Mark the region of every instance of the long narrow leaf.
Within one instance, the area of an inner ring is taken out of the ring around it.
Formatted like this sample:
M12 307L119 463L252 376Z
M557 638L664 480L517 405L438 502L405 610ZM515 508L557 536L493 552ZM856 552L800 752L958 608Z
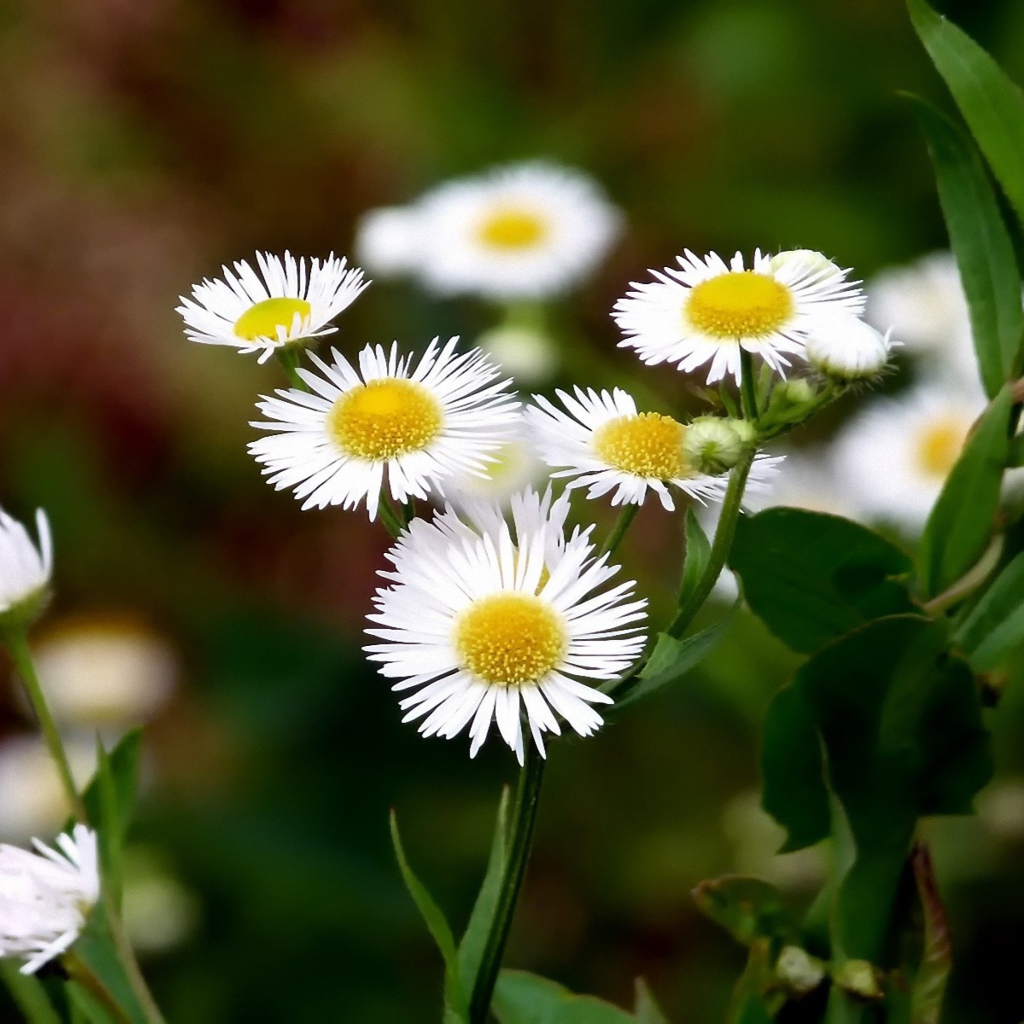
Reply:
M710 552L710 543L692 508L687 508L685 516L685 554L681 585L678 603L681 606L687 603L691 595L695 591L708 563Z
M922 100L915 100L916 112L928 142L935 170L942 209L968 303L975 349L985 390L992 398L1009 378L1016 376L1024 323L1021 300L1021 284L1012 244L986 171L973 143L951 120Z
M922 905L924 924L924 945L920 963L913 982L911 994L911 1024L939 1024L946 990L952 967L952 948L948 919L939 891L931 856L927 847L919 844L914 849L911 859L918 894Z
M61 1020L50 1001L42 984L34 975L21 974L19 964L10 959L2 959L0 963L0 975L8 992L29 1024L61 1024Z
M1020 553L1008 563L982 597L958 630L955 639L976 671L988 671L994 667L1024 641L1024 553Z
M1024 220L1024 93L1005 73L988 53L965 33L931 8L925 0L908 0L909 11L915 28L937 69L944 79L986 159L1020 217Z

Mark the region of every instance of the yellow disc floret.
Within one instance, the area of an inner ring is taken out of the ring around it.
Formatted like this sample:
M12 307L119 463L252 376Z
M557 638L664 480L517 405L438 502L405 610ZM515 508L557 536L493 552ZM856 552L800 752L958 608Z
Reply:
M462 666L476 677L492 685L509 686L537 683L559 664L568 647L568 635L562 618L548 603L531 594L520 592L503 592L479 599L461 614L455 625L454 644Z
M444 419L440 403L427 389L417 382L396 378L381 378L353 388L338 399L327 418L327 428L330 435L344 452L351 456L372 461L380 461L423 449L433 441L441 431Z
M277 340L279 326L287 333L291 328L297 313L301 323L311 314L311 304L303 299L278 297L267 299L253 305L238 318L234 326L235 335L249 341L265 337Z
M480 239L488 246L495 249L506 251L522 250L536 245L544 239L548 232L547 225L541 217L530 211L511 208L506 208L495 212L486 217L479 228Z
M915 452L920 469L928 475L944 479L952 469L960 454L969 429L969 423L957 418L950 417L936 420L926 425L917 435Z
M792 316L794 305L790 290L771 276L751 271L733 271L711 278L696 285L689 292L684 309L684 318L687 323L705 334L721 339L758 338L769 334L778 329Z
M692 474L683 453L682 444L686 428L670 416L649 412L615 418L598 428L594 436L594 448L600 458L615 468L640 477L667 480L684 478Z

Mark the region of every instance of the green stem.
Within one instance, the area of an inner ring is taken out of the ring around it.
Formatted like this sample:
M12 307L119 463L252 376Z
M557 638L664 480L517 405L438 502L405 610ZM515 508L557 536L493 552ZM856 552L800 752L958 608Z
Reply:
M25 631L21 629L13 629L4 634L3 639L10 653L38 721L41 732L50 754L57 768L68 805L75 819L83 823L87 821L84 805L77 790L60 735L46 702L31 655Z
M293 344L279 348L276 352L277 359L285 371L292 386L300 390L306 390L306 385L298 371L300 363L299 347Z
M751 448L732 469L719 521L703 574L687 600L680 608L675 618L666 631L671 637L681 637L706 600L714 586L724 566L733 542L737 520L741 511L744 489L756 451Z
M756 424L759 417L754 370L751 353L740 345L741 374L741 399L744 417L753 424Z
M545 759L531 742L527 749L525 763L520 773L510 824L511 828L506 866L494 918L488 935L475 985L471 996L469 1016L470 1024L486 1024L495 987L516 906L525 874L530 852L545 764Z
M70 950L61 956L61 962L71 979L78 983L110 1015L112 1019L120 1024L132 1024L132 1018L120 1005L103 982L74 950Z
M128 977L132 990L138 1001L149 1024L165 1024L165 1020L151 993L142 973L127 935L117 906L109 886L104 885L103 890L103 906L118 957Z
M606 538L600 550L599 555L611 554L617 549L640 508L639 504L629 503L624 506L612 530Z
M404 516L395 508L387 494L382 492L379 504L379 513L381 521L392 538L397 538L405 528Z

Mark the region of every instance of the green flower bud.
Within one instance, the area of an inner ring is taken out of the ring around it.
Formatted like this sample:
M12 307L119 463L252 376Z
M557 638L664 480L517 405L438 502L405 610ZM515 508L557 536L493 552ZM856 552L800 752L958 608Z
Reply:
M783 948L776 963L776 975L785 987L795 995L802 996L812 991L820 985L826 974L825 963L821 960L812 956L799 946L789 945Z
M718 475L728 471L740 460L746 446L746 442L734 425L737 421L720 417L707 416L697 418L687 425L682 443L684 459L700 473L711 475Z
M879 972L872 964L865 960L854 959L848 961L833 974L834 981L841 988L852 995L869 1000L882 998L883 992L879 983Z

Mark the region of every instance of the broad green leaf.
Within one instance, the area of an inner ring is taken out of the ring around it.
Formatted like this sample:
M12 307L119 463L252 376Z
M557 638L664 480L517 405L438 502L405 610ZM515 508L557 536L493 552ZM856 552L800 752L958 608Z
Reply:
M998 506L1002 479L1009 452L1009 426L1013 402L1011 389L1007 384L992 402L949 475L928 519L918 550L918 578L922 596L929 598L939 594L966 573L982 555L992 534L994 519Z
M643 978L636 978L636 995L635 1014L636 1024L669 1024L668 1019L661 1009Z
M911 861L918 893L923 913L923 947L920 963L914 975L911 991L910 1024L940 1024L945 992L952 968L952 949L948 919L940 895L930 852L926 846L919 844L914 850Z
M917 33L953 96L977 143L1019 216L1024 220L1024 94L986 51L955 25L940 15L923 0L908 0L910 15Z
M772 508L751 517L740 516L728 564L741 576L745 600L772 632L796 651L809 652L877 617L909 611L913 606L904 585L894 578L908 574L912 565L907 555L882 537L864 527L840 517L791 508Z
M487 940L496 912L507 861L507 816L510 791L506 785L503 791L498 810L486 872L457 953L462 992L469 993L473 992Z
M683 606L696 589L708 563L710 552L710 543L692 508L688 506L685 516L685 553L682 579L678 601L679 606Z
M20 964L11 959L0 959L0 973L5 987L23 1015L28 1024L61 1024L60 1018L53 1006L42 984L36 976L21 974Z
M794 940L797 932L796 925L779 892L774 886L758 878L738 876L726 876L700 883L692 893L698 909L706 916L727 930L739 943L749 946L760 938Z
M141 729L133 729L121 738L109 754L100 759L105 762L109 771L105 772L99 770L84 791L83 797L89 822L98 830L109 832L112 840L123 842L131 820L138 780L138 772L141 749Z
M594 997L574 994L559 984L526 972L505 970L500 973L495 992L493 1011L500 1024L637 1024L634 1016L626 1011Z
M1006 381L1017 376L1024 321L1021 300L1021 283L1013 247L986 171L972 141L955 124L928 103L916 99L915 108L928 142L935 170L942 209L968 303L975 348L982 380L989 397L995 396Z
M616 702L614 710L617 712L643 698L647 697L680 678L702 661L724 636L731 621L733 612L731 611L717 622L696 634L680 640L663 633L659 634L653 652L639 674L639 682Z
M445 964L445 996L446 1012L449 1016L454 1014L458 1020L466 1020L465 1003L459 976L459 960L452 932L444 914L431 895L412 870L406 857L401 841L395 812L392 810L390 818L391 838L403 880L442 956Z
M1024 553L1020 553L1006 565L959 628L955 636L956 641L976 671L987 671L995 667L1024 642Z

